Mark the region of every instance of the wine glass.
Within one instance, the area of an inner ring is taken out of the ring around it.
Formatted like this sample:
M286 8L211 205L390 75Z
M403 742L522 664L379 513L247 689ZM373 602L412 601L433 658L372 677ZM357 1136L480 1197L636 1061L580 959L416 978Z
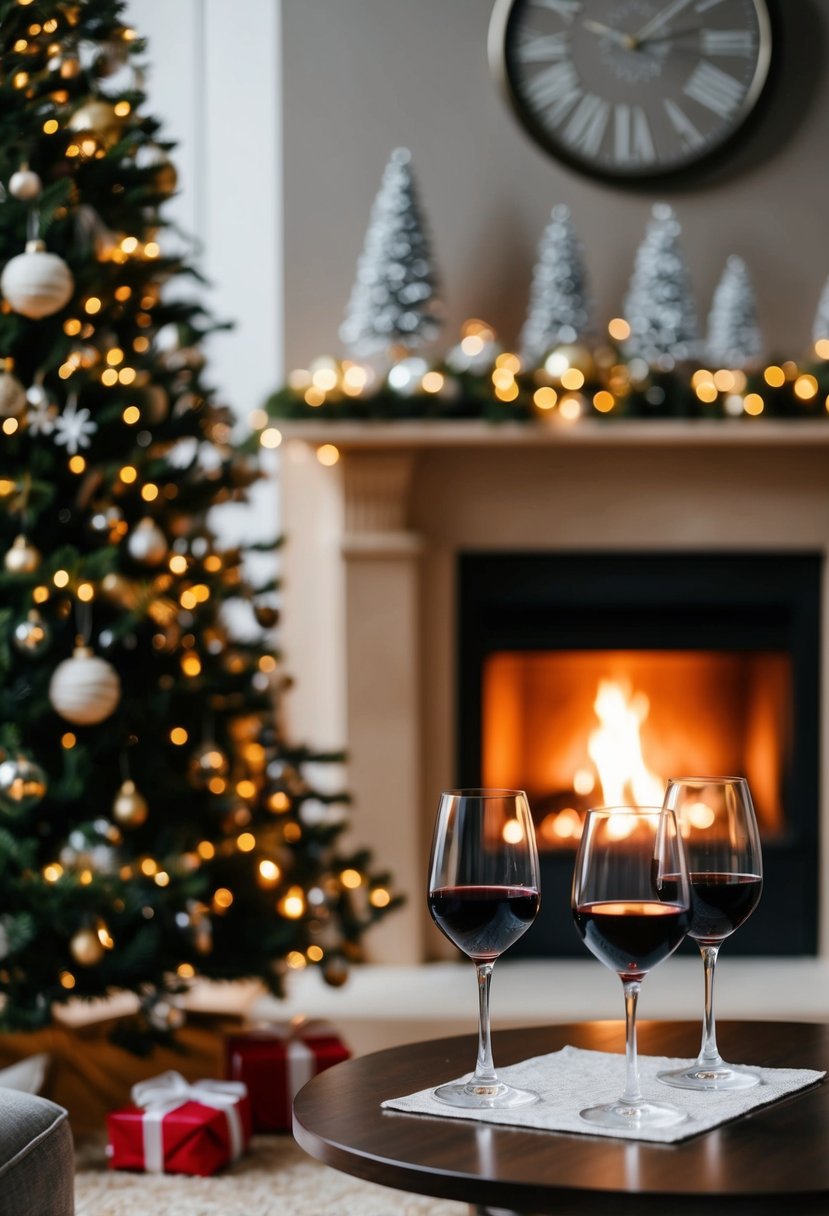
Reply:
M636 1006L643 976L672 953L684 938L690 921L690 893L687 868L675 817L671 809L623 806L588 810L575 861L572 891L572 909L576 927L589 950L623 980L626 1019L626 1081L623 1093L616 1101L580 1110L580 1117L591 1124L618 1129L668 1127L686 1120L686 1112L671 1104L652 1101L643 1097L638 1074L636 1032Z
M479 1026L477 1064L472 1079L442 1085L435 1090L436 1099L465 1108L501 1108L525 1105L538 1100L536 1093L512 1088L498 1079L493 1064L490 1033L490 982L495 960L532 925L540 906L538 859L533 824L526 796L522 791L495 789L461 789L440 794L429 868L428 903L431 916L444 935L473 960L477 973L479 1000Z
M749 1068L731 1066L723 1061L717 1047L713 1000L715 966L721 943L749 917L759 901L762 890L762 863L760 837L748 784L744 778L704 777L669 780L663 805L677 816L687 860L691 887L691 924L688 932L699 944L704 966L705 999L702 1041L699 1055L691 1066L658 1074L660 1080L672 1086L698 1090L728 1090L749 1088L759 1083L760 1075Z

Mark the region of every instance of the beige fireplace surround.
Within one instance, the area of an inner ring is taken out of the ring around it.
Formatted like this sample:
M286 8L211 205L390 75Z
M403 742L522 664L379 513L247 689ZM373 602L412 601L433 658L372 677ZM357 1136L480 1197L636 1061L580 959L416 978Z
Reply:
M454 783L455 571L459 551L808 551L829 554L829 423L740 419L732 421L579 421L573 424L395 423L285 423L279 480L285 534L283 642L288 667L298 675L287 716L292 735L318 746L348 748L346 782L355 802L350 838L369 845L407 897L407 906L372 932L371 961L384 967L397 966L398 991L424 989L422 963L446 957L441 938L428 922L423 896L429 833L438 791ZM742 977L731 1006L740 1016L815 1016L819 1008L829 1015L829 930L825 889L819 911L818 958L772 960L734 960L731 970ZM513 970L529 977L556 972L569 984L601 985L616 1017L617 992L590 959L582 963L520 963ZM824 569L821 684L824 715L829 684L829 562ZM297 976L297 1004L310 1013L326 1003L315 976ZM688 992L671 985L675 1005L697 989L695 959L671 961L687 978ZM315 456L320 444L334 444L341 458L326 467ZM829 763L821 771L821 816L829 806ZM821 873L828 876L826 832L821 832ZM443 963L435 970L447 983L458 965ZM516 1015L533 1007L520 992L514 997ZM668 998L657 1012L678 1014Z

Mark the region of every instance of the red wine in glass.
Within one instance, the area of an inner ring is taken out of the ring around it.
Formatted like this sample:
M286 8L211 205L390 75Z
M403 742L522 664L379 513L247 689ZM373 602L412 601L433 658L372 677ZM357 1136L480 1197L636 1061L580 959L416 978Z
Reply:
M690 890L686 861L674 814L661 808L628 806L589 809L575 859L571 903L575 926L588 949L623 981L626 1019L626 1076L624 1092L616 1100L585 1108L578 1113L588 1123L606 1128L625 1129L668 1127L684 1121L687 1113L673 1104L651 1101L642 1094L637 1063L636 1010L641 982L651 969L666 959L682 941L690 923Z
M762 861L760 837L748 784L744 778L720 777L676 778L669 780L664 805L675 812L682 834L691 884L691 923L688 934L698 942L704 966L705 996L702 1042L699 1055L691 1065L657 1074L662 1082L676 1087L698 1090L725 1090L750 1088L760 1082L758 1071L724 1063L717 1048L713 998L715 968L721 943L745 922L759 902L762 890ZM666 880L661 895L670 894L670 880Z
M537 891L527 887L489 886L456 886L441 888L429 892L428 901L431 914L436 924L455 945L473 960L493 961L523 935L534 920L539 910L540 898Z
M673 953L686 934L689 921L689 910L680 904L645 900L584 903L573 910L576 927L592 953L624 980L639 980L655 966Z
M489 999L491 976L495 961L532 925L540 906L538 859L533 825L526 796L521 790L463 789L441 794L432 841L427 899L431 916L444 935L473 961L477 972L479 1005L477 1062L473 1077L441 1085L433 1092L438 1100L463 1108L482 1109L521 1106L539 1100L535 1093L510 1087L499 1079L494 1068L491 1049Z

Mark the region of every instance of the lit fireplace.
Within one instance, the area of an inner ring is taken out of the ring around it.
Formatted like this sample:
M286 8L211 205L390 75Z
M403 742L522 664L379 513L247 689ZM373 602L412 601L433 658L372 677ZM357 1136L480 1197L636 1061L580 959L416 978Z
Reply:
M580 838L583 815L589 805L660 804L668 776L714 773L747 775L764 839L779 839L783 830L784 779L789 761L792 705L791 659L783 652L587 651L576 653L522 651L493 653L484 660L482 699L482 779L485 786L527 786L541 849L572 849Z

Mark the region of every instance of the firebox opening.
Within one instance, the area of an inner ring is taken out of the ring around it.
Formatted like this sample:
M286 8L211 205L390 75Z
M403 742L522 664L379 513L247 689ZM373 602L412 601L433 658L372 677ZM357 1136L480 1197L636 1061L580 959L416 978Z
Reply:
M729 954L816 955L819 881L820 695L823 559L822 553L736 552L564 552L463 553L458 560L457 784L519 787L528 790L541 844L542 908L537 922L511 950L512 956L581 956L584 949L572 926L568 899L582 811L598 802L660 801L667 777L723 772L748 777L762 827L765 889L758 909L728 944Z
M575 652L504 651L488 655L484 661L482 693L482 784L527 789L541 848L573 848L579 837L583 813L589 805L659 804L669 775L718 773L747 776L764 840L783 837L784 780L790 761L792 688L790 655L780 652L591 650Z

